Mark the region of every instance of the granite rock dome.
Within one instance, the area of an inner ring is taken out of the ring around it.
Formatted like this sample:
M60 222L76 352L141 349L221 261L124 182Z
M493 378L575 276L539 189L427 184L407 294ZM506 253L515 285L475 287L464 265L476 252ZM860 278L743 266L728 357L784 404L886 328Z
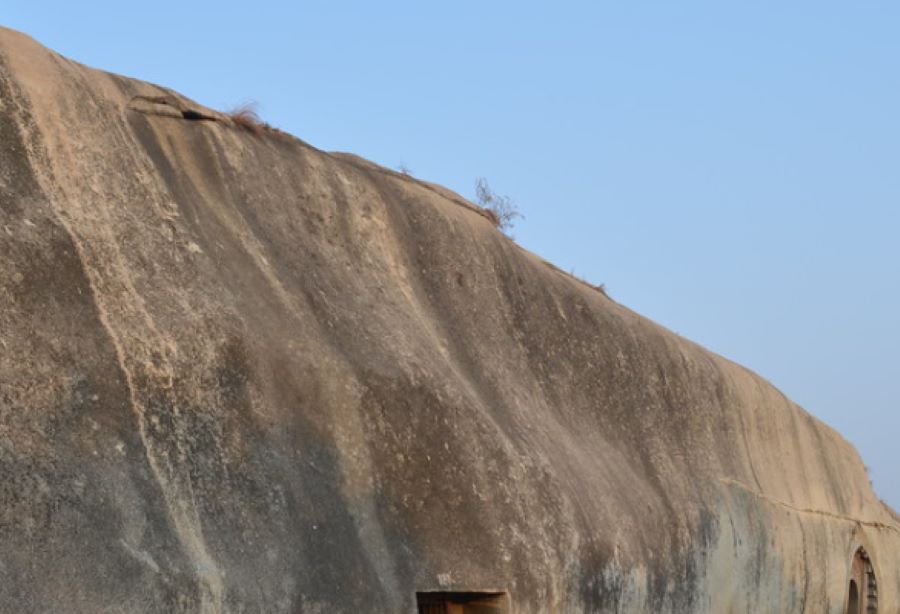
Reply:
M854 585L858 605L900 613L900 519L872 492L863 464L852 446L757 375L641 317L512 243L477 208L449 190L390 171L352 155L327 153L272 129L256 133L165 88L88 68L49 51L22 34L0 29L0 536L0 609L5 612L432 612L456 600L459 612L845 612Z

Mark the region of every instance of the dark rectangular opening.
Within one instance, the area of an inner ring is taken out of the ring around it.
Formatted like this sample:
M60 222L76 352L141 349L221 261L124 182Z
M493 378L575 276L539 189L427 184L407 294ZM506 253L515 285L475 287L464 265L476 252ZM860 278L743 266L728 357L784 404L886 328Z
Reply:
M418 614L509 614L509 598L506 592L464 591L431 591L429 592L417 592L416 597L418 609Z

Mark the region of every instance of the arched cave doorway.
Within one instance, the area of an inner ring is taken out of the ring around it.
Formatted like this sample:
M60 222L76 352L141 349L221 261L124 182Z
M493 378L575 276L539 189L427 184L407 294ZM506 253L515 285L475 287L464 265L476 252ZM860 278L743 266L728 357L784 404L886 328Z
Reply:
M853 579L850 580L848 603L846 610L847 614L861 614L859 606L859 594L856 581Z
M877 593L877 583L874 569L868 554L861 546L855 553L851 563L849 585L845 610L846 614L877 614L878 610Z

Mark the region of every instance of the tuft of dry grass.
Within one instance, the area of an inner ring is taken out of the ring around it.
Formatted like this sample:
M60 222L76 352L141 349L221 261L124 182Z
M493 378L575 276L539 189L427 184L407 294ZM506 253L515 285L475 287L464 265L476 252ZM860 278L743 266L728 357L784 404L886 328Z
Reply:
M574 267L568 273L570 276L586 286L600 293L607 298L610 298L604 283L595 284L580 276L576 274Z
M228 112L227 115L234 124L248 131L257 136L261 135L266 131L271 130L271 126L261 120L256 109L257 105L254 103L248 103L235 108Z

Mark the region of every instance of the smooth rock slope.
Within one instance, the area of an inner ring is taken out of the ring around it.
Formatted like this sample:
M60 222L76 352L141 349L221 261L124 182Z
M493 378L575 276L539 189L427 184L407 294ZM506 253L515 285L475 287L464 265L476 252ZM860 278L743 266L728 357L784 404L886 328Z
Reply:
M0 29L0 610L4 612L417 612L417 592L492 593L464 611L843 613L855 564L866 577L859 596L880 612L900 612L900 519L876 498L856 450L758 376L641 317L523 250L495 230L479 210L448 190L392 172L354 156L326 153L278 132L253 133L167 89L91 69L56 55L20 33Z

